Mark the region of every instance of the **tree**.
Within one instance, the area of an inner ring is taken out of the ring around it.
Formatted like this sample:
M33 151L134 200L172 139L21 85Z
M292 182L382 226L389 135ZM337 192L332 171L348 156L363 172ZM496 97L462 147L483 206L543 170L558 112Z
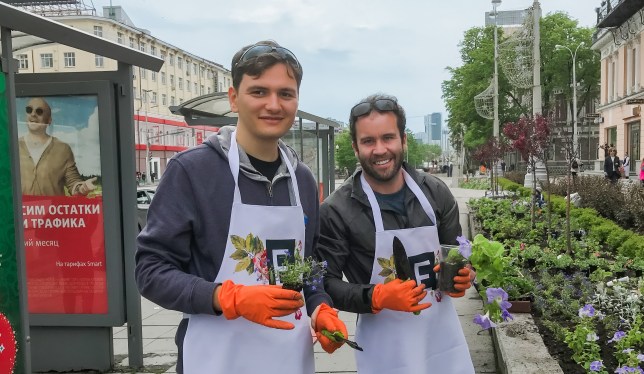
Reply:
M336 168L342 173L347 173L347 175L351 175L355 170L358 161L353 150L351 137L349 131L344 131L335 137L335 162Z
M481 118L474 108L474 97L486 89L492 78L494 60L493 26L485 28L475 27L465 31L463 40L459 44L463 65L459 67L447 67L451 79L442 82L443 96L448 113L447 124L452 134L463 134L464 147L470 152L487 141L492 135L492 120ZM553 13L541 18L541 78L544 96L541 113L550 113L555 104L554 95L555 89L564 89L568 100L572 98L570 86L572 63L569 53L554 50L557 44L575 48L582 40L587 47L580 49L577 55L577 77L580 84L579 113L583 110L584 104L597 96L599 88L599 55L588 48L592 43L593 28L578 27L578 22L569 18L565 13ZM520 117L531 115L531 110L523 106L521 95L526 90L518 90L510 85L502 69L499 67L499 115L500 123L515 121ZM499 45L504 41L503 30L499 29Z
M512 147L520 153L524 161L528 163L530 170L535 171L537 161L543 161L548 159L547 154L550 143L551 123L548 118L541 115L537 115L533 117L521 117L518 121L506 123L502 130L504 135L510 140ZM531 220L533 227L535 222L534 217L535 194L533 192L533 201L531 209ZM533 182L533 191L536 191L536 178L532 178Z

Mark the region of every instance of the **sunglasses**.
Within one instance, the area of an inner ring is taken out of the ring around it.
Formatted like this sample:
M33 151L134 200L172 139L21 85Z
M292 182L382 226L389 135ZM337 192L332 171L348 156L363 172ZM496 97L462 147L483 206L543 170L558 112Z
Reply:
M262 55L270 53L276 53L279 57L292 63L297 67L300 66L299 62L295 55L289 50L283 47L266 45L262 44L257 44L247 49L241 56L239 60L236 64L236 66L249 60L253 58L256 58Z
M350 112L352 117L360 117L369 114L374 107L378 112L395 111L397 107L397 103L390 99L378 99L372 103L368 102L363 102L359 103L352 108Z
M43 115L44 111L42 108L37 108L35 109L31 107L32 106L27 106L26 109L26 113L29 114L33 114L31 113L35 110L35 113L40 116L41 115Z

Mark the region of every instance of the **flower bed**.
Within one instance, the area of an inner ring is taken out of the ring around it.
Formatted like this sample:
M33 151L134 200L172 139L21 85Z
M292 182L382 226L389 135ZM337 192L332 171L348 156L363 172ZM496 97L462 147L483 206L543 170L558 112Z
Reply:
M504 288L511 294L524 294L530 284L534 288L529 292L533 299L532 314L551 355L557 358L565 373L602 373L641 372L644 349L644 330L642 326L642 313L644 285L641 275L644 268L644 238L626 230L616 228L587 209L572 209L570 246L565 228L563 199L553 198L551 224L546 223L548 207L536 211L536 218L533 226L525 208L530 206L528 197L514 199L473 199L469 204L474 220L474 229L487 237L503 244L509 271L522 276L509 277ZM518 191L518 195L530 196L520 187L506 184L506 189Z

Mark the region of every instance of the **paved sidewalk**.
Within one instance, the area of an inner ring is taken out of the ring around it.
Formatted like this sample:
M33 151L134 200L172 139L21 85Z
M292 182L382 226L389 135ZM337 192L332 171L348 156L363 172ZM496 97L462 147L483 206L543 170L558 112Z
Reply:
M175 373L176 351L174 336L178 323L182 317L181 313L164 309L147 300L142 299L144 368L140 369L139 373ZM482 374L497 373L494 349L490 333L486 331L479 334L479 326L472 322L474 315L482 310L482 304L478 295L472 287L464 297L454 300L474 363L476 372ZM355 359L351 348L344 346L331 355L324 352L319 345L315 345L315 357L316 373L332 373L337 374L356 373ZM114 328L114 350L116 366L114 372L122 372L128 369L127 348L127 336L126 327ZM469 199L483 196L485 191L451 188L452 192L458 201L462 224L464 234L468 232L467 208L466 204ZM356 314L341 312L340 316L347 325L350 336L354 339L356 319ZM441 178L450 186L452 178Z

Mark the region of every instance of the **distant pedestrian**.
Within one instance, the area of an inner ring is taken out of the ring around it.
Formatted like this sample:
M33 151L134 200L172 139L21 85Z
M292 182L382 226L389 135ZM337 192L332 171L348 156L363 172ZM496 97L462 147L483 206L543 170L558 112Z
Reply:
M604 165L604 176L609 179L611 183L616 183L620 176L620 170L621 165L616 149L612 148L609 152L609 156L605 158Z
M576 157L573 157L572 160L570 167L571 174L574 182L576 180L579 170L579 168L582 164L580 160Z
M626 151L622 162L623 172L622 177L628 179L630 172L630 159L627 152Z
M641 162L640 169L640 181L642 186L644 187L644 157Z

